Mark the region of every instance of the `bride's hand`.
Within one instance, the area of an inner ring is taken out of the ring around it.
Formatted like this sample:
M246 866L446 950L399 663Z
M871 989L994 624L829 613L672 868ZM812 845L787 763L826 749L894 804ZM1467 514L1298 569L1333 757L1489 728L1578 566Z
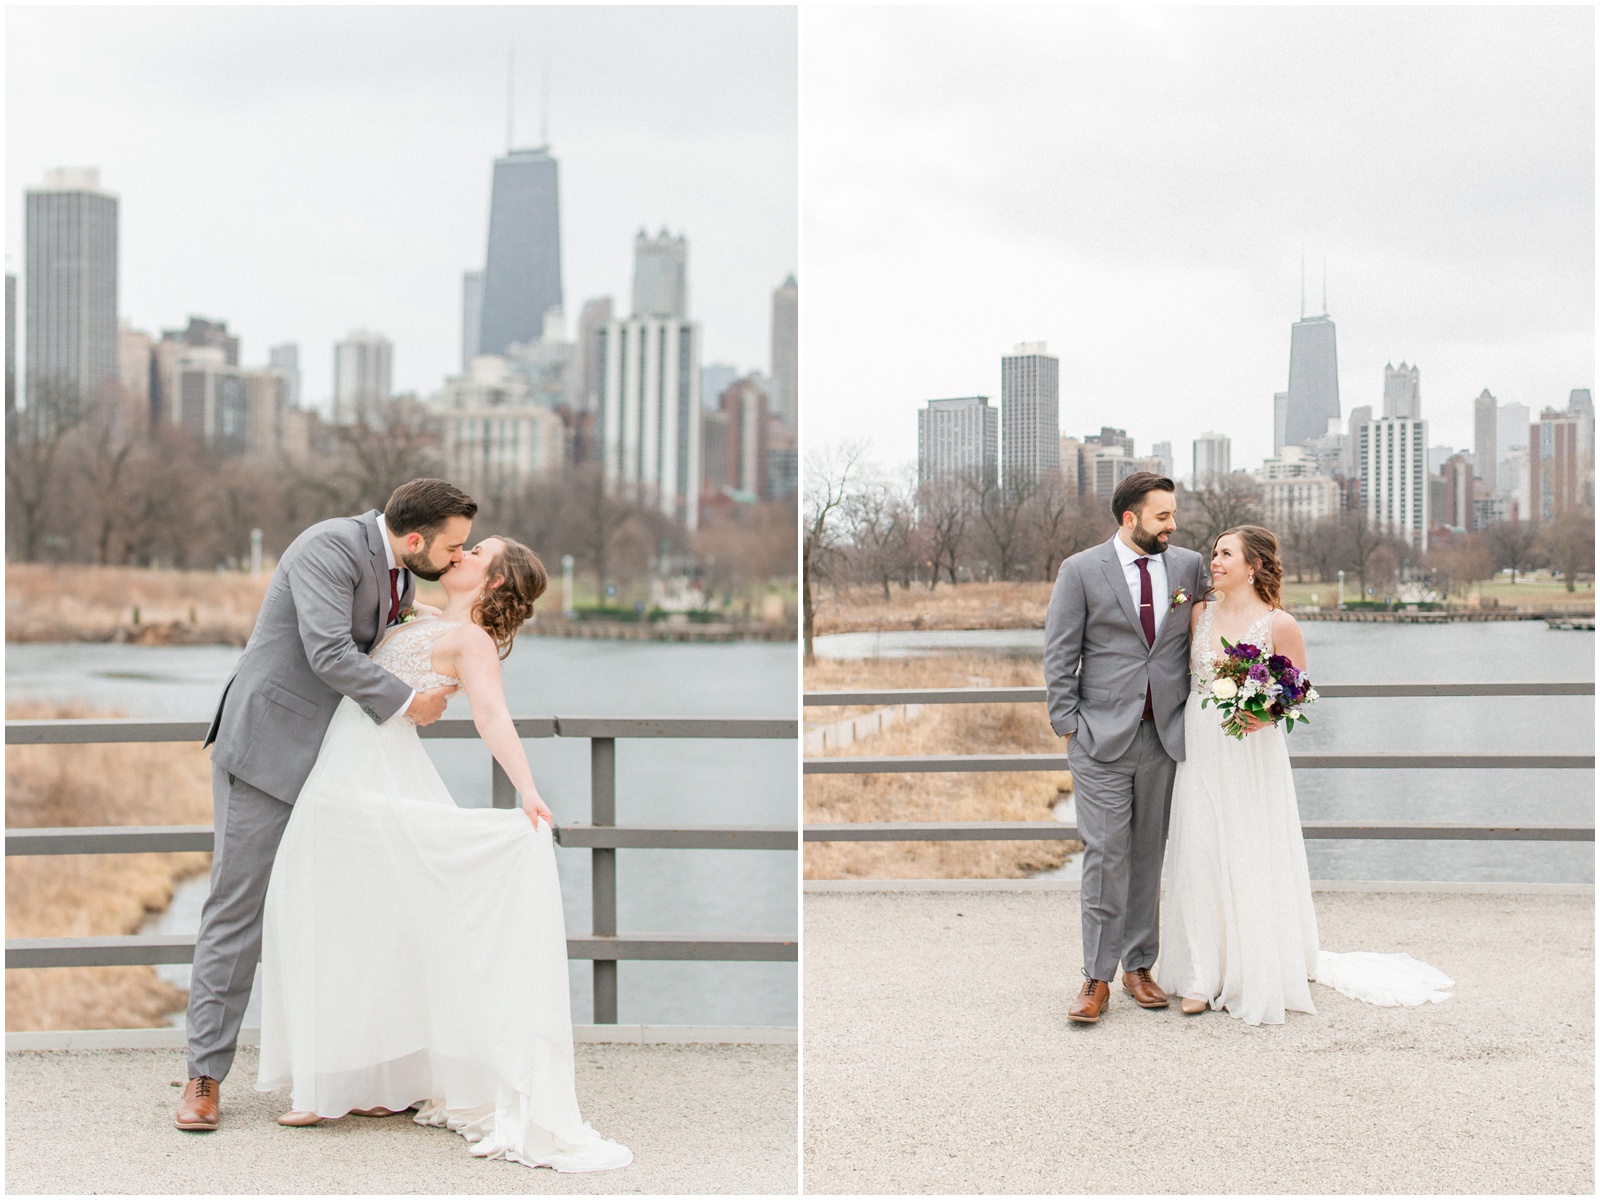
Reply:
M529 801L525 800L523 808L536 830L541 819L553 829L555 824L553 814L544 803L536 798Z
M1248 712L1240 713L1244 730L1247 733L1252 733L1266 727L1272 723L1263 721Z

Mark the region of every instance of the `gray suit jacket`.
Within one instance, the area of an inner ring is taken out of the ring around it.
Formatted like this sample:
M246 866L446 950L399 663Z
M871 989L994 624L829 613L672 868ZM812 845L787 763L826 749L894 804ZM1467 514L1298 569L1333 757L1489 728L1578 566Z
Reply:
M1181 586L1188 595L1185 603L1171 608L1161 625L1153 646L1147 645L1113 539L1068 558L1061 566L1047 613L1044 667L1050 720L1057 734L1073 733L1089 756L1108 763L1126 753L1137 732L1148 687L1157 731L1166 753L1176 761L1184 760L1183 711L1189 692L1190 605L1205 595L1210 579L1200 554L1171 544L1164 554L1169 594L1154 597L1156 604L1170 603L1173 592Z
M294 540L277 564L248 644L224 692L206 739L214 763L270 795L292 805L315 763L326 729L343 695L351 697L377 723L392 717L409 698L413 689L366 656L386 627L391 602L387 563L376 509L357 517L335 518L310 527ZM410 604L415 590L408 571L401 607Z

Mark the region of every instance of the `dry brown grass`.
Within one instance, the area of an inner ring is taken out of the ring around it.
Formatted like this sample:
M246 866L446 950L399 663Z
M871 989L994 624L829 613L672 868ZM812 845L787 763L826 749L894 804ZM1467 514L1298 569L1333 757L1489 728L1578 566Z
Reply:
M210 763L201 748L185 744L9 746L5 758L7 827L187 824L211 823ZM210 854L183 853L10 857L6 865L6 933L8 938L134 934L149 914L165 910L177 882L209 870ZM166 1015L184 1006L185 994L158 979L152 966L19 969L6 971L6 1029L23 1030L149 1027L166 1024ZM7 705L7 718L55 718L111 715L60 704Z
M6 568L6 640L21 642L131 641L151 643L226 644L244 645L253 626L270 577L270 563L259 577L237 572L154 570L130 567L54 566L9 563ZM137 625L133 619L135 607L139 609Z
M1053 582L971 583L955 585L942 584L930 591L924 584L913 584L909 589L891 586L891 598L885 602L881 587L856 586L822 589L816 597L815 631L818 635L832 633L916 629L942 630L1043 628Z
M1030 773L807 776L803 785L806 823L1020 820L1051 820L1053 805L1072 787L1070 773ZM805 846L804 874L806 879L887 878L1018 878L1059 866L1081 845L1071 842L992 842L812 843ZM980 753L1059 753L1061 745L1037 704L926 705L917 718L830 752L856 756ZM820 660L805 669L806 691L848 690L854 688L916 688L1042 685L1042 665L1035 659L1012 656L944 655L921 658L864 660ZM831 708L807 709L807 724L826 723L854 710Z

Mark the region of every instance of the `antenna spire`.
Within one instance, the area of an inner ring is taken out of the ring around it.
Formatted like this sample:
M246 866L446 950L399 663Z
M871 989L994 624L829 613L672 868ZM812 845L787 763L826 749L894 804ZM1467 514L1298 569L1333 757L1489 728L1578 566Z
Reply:
M1305 258L1304 251L1302 251L1301 260L1301 288L1300 319L1305 320Z
M543 66L541 85L541 144L548 148L549 144L548 131L548 88L549 78L548 61Z
M1324 257L1323 268L1323 278L1322 301L1323 315L1328 315L1327 288L1327 261Z
M506 142L508 155L514 147L514 46L508 50L507 99L506 126Z

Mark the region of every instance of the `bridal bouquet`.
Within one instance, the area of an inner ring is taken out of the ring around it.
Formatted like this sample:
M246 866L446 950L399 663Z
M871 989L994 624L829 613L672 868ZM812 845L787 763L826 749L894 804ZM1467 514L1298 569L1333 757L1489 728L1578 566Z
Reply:
M1296 721L1307 722L1303 709L1318 699L1318 694L1305 674L1293 666L1289 659L1280 655L1264 656L1260 648L1247 643L1230 644L1223 638L1224 655L1215 663L1211 681L1204 690L1201 707L1214 703L1223 716L1222 731L1238 740L1246 734L1245 716L1253 716L1264 723L1283 721L1286 733L1291 732Z

